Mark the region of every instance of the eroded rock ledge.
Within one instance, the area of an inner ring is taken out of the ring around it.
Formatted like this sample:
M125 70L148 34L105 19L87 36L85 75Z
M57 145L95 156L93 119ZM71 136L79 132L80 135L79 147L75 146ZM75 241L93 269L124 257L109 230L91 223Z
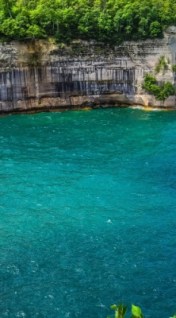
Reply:
M163 74L159 74L159 80L169 81L175 83L174 74L172 70L172 65L176 64L176 28L170 27L166 33L164 38L160 40L150 40L142 42L127 42L114 48L106 47L100 44L75 41L71 46L61 45L57 45L51 42L41 41L26 43L19 43L15 42L0 44L0 113L40 110L69 109L87 107L95 107L111 105L119 106L136 105L175 108L175 96L171 96L163 103L156 101L154 96L147 94L142 88L143 79L145 74L153 71L159 58L163 55L168 61L169 66L167 71Z

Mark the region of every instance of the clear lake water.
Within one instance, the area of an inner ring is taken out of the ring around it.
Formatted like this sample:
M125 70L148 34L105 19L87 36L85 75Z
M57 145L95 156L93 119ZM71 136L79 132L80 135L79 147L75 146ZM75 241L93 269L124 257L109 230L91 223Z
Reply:
M111 304L123 302L129 305L133 303L142 307L145 317L168 318L176 312L176 112L145 112L140 110L111 108L91 111L73 111L58 113L46 113L0 117L0 301L0 317L22 318L106 318L111 312L109 308Z

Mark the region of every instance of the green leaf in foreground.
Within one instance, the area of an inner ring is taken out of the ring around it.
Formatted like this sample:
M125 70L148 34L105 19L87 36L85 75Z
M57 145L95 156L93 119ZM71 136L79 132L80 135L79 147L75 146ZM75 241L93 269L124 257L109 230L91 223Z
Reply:
M132 314L132 318L142 318L143 316L141 309L141 308L132 304L131 312Z
M124 318L127 310L127 306L126 306L122 304L118 304L120 305L112 304L110 308L115 311L115 318Z

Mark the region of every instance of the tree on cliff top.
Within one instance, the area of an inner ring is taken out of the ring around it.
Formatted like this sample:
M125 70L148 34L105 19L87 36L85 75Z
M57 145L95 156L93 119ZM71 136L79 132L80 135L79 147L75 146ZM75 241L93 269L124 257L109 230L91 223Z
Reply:
M85 39L92 39L109 43L114 44L118 43L124 40L134 40L161 37L164 29L168 26L176 23L176 5L175 0L84 0L0 0L0 34L1 38L15 39L38 38L54 37L59 41L69 41L76 38Z

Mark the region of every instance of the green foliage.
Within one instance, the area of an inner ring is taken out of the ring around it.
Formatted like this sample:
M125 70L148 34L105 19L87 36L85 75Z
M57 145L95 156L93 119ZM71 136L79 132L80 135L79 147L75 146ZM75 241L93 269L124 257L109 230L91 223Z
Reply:
M124 40L138 40L142 39L162 37L163 31L167 26L176 24L176 9L175 0L99 0L0 0L0 38L17 39L54 37L58 41L66 42L75 39L93 39L112 44L116 44Z
M137 306L132 304L132 309L131 310L132 314L132 318L143 318L142 312L140 307Z
M169 97L170 96L175 94L175 89L173 85L169 82L167 82L163 84L160 87L160 91L158 95L155 97L159 100L163 101Z
M149 33L150 31L150 37L153 38L161 37L162 35L162 27L159 21L155 21L150 24L150 28Z
M114 304L113 306L112 304L110 308L115 311L115 318L124 318L127 310L127 306L123 305L124 304L120 304L118 305Z
M168 68L168 62L167 62L165 57L163 56L161 56L155 68L155 72L156 74L160 72L161 71L163 71L163 74Z
M123 304L119 304L119 305L114 304L110 306L110 309L114 311L114 318L124 318L126 316L127 310L127 306ZM142 311L140 307L133 304L132 303L131 310L131 318L142 318L144 317ZM176 314L174 314L171 318L176 318ZM109 315L107 318L111 318Z
M172 65L172 70L175 74L176 72L176 64Z
M127 306L123 304L119 304L119 305L114 304L109 307L114 311L114 318L124 318L127 312ZM131 318L143 318L143 316L141 308L137 306L132 304L131 309Z
M156 98L158 100L163 101L169 97L175 94L175 90L174 85L169 82L166 82L159 85L157 82L156 78L150 74L146 74L144 80L143 86L142 86L148 93L153 94Z

